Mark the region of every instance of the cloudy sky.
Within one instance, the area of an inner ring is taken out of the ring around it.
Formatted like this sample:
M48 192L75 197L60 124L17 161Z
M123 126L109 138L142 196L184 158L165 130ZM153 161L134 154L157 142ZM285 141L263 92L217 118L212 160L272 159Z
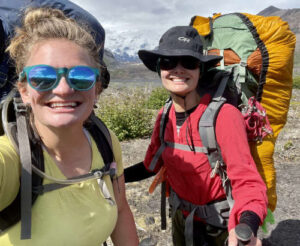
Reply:
M87 10L98 19L106 31L106 47L111 48L119 37L132 37L132 39L140 38L149 41L147 46L156 46L161 35L169 28L176 25L185 25L189 24L191 18L196 15L206 16L204 17L212 16L213 13L219 13L244 12L252 14L256 14L271 5L281 9L296 8L300 8L299 0L253 0L249 1L243 0L158 0L71 0L75 3Z

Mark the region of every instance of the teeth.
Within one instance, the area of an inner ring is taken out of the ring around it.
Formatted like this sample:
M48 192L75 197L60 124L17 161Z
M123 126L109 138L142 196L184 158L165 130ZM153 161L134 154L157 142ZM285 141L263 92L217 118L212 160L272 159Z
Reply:
M68 107L76 107L77 104L75 102L61 103L55 102L57 103L50 103L50 107L53 108Z
M187 80L185 79L173 79L173 82L185 82Z

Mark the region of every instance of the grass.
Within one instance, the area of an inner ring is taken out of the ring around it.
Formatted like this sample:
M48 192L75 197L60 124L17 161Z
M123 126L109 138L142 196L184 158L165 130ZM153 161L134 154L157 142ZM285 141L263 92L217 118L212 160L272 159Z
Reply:
M296 76L295 78L294 76L293 83L293 88L298 89L300 89L300 76Z

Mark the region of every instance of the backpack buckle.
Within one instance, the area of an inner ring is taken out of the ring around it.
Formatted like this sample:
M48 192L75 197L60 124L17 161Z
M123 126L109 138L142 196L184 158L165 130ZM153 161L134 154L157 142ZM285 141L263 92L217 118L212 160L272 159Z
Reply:
M112 178L116 176L116 168L117 170L116 166L117 166L116 162L112 162L110 165L109 172L110 177Z
M37 186L33 186L32 188L32 192L35 194L39 195L43 195L44 193L44 186L43 185L39 185Z
M239 65L243 67L247 67L247 62L243 61L240 61Z
M27 105L22 102L21 98L17 97L19 98L14 97L14 108L17 113L27 113L28 111L28 109Z

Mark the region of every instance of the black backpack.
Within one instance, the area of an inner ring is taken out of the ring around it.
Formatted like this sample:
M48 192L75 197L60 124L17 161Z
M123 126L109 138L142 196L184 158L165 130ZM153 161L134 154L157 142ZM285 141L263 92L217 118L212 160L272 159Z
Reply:
M91 173L63 181L54 181L51 184L43 185L43 178L47 176L44 172L44 162L41 141L34 131L28 123L28 113L17 92L14 89L0 105L0 135L6 134L16 148L19 152L21 163L21 175L20 188L16 198L10 205L0 212L0 233L21 220L21 239L26 239L31 237L31 208L38 196L44 193L65 187L75 182L79 182L83 180L94 178L101 178L106 175L110 175L111 179L115 176L116 172L115 166L111 165L114 161L111 138L109 131L102 121L92 113L84 126L88 131L96 142L98 149L102 156L105 166L101 169L93 170ZM104 192L105 198L111 200L111 197Z

